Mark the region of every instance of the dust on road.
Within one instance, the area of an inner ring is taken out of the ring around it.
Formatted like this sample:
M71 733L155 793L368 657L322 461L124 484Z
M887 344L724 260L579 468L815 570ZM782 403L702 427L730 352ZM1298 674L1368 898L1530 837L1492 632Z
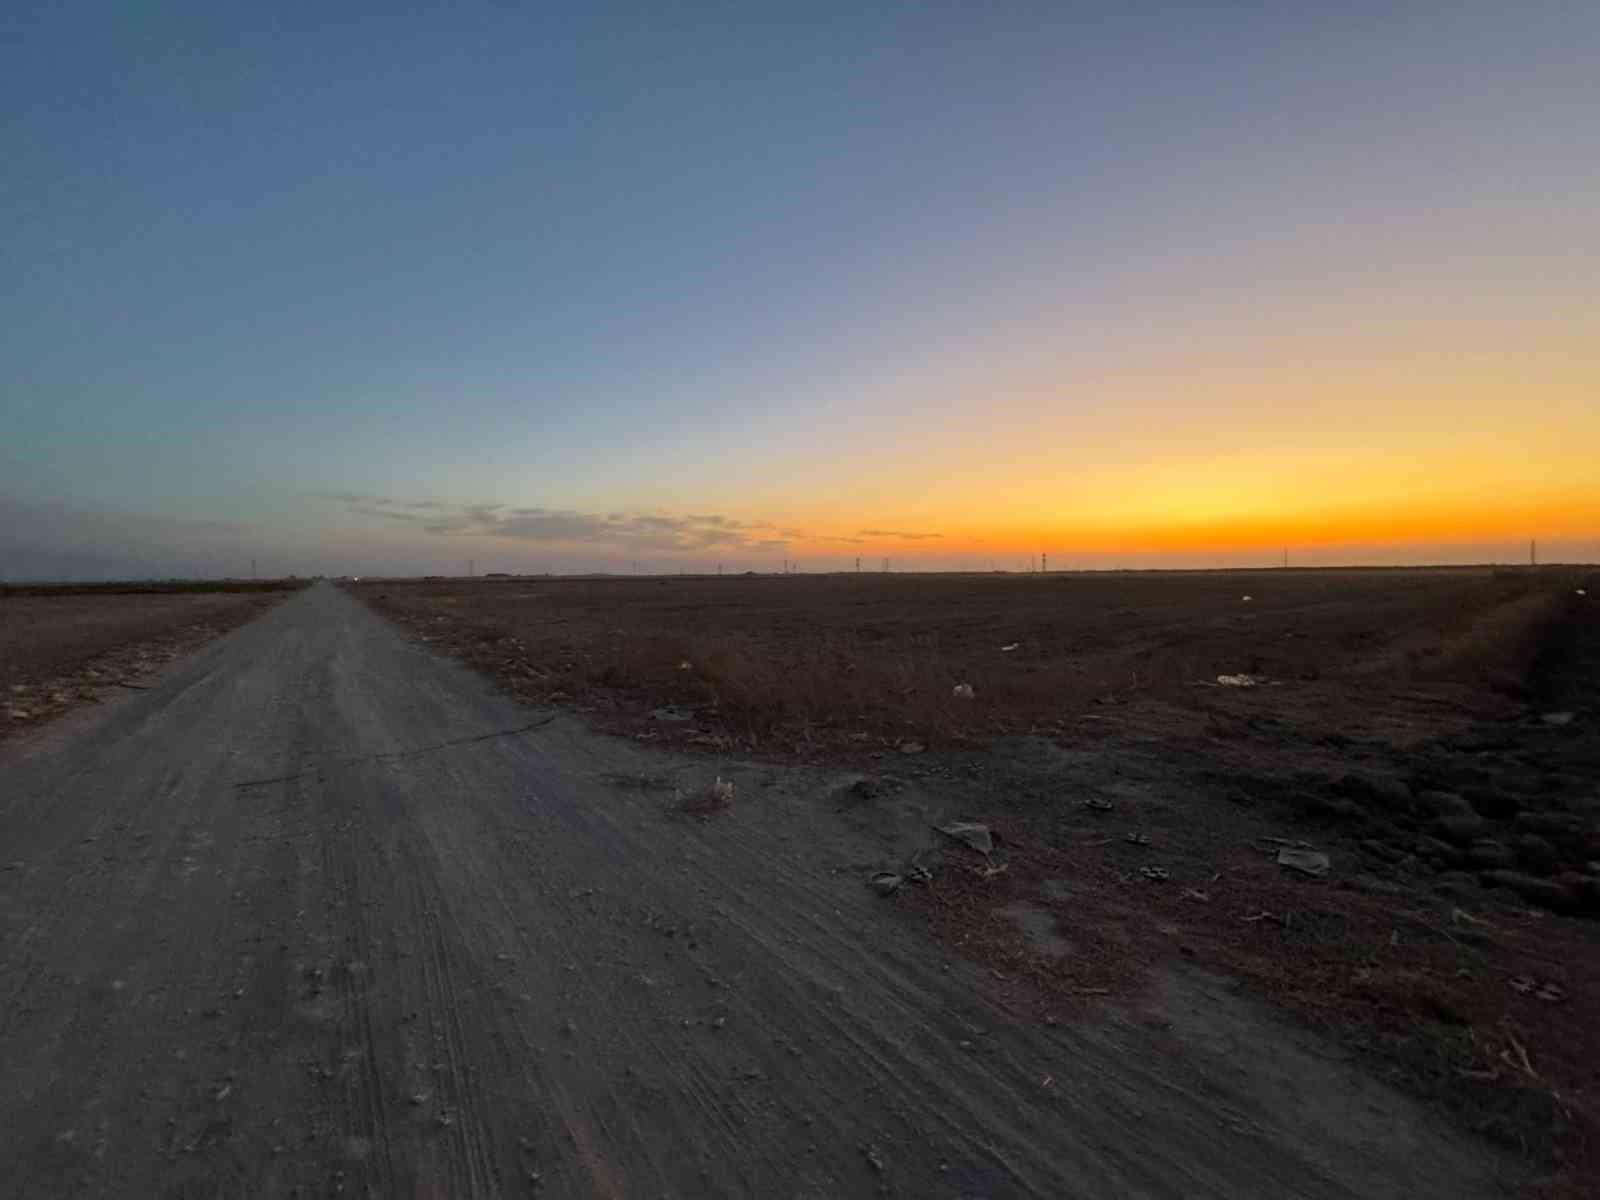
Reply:
M1134 1009L1087 1005L1040 1023L976 964L951 957L863 884L862 867L882 854L820 804L841 782L826 770L672 758L518 706L460 667L428 655L331 586L317 586L177 667L156 687L5 752L0 797L0 1173L12 1195L791 1196L1464 1196L1496 1194L1506 1163L1198 972L1163 975ZM711 822L685 819L671 797L706 785L715 768L737 785L738 802ZM908 810L905 838L925 836L927 814Z

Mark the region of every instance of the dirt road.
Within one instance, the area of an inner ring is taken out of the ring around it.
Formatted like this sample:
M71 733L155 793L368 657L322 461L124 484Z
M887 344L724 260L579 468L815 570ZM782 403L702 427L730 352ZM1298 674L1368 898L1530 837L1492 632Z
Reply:
M0 1179L11 1196L746 1196L1470 1196L1499 1194L1500 1161L1202 973L1164 975L1139 1002L1061 1008L1054 1023L1021 1016L1015 993L946 951L863 884L863 868L882 846L853 843L823 801L841 782L826 772L724 764L740 792L732 810L703 822L679 814L671 792L705 784L712 764L672 758L515 705L460 668L428 655L332 586L318 585L171 670L158 686L9 748L0 762Z

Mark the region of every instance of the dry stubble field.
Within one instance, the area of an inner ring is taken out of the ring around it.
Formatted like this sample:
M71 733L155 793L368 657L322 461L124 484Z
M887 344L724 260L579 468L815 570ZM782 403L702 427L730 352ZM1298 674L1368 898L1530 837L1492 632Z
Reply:
M26 729L121 689L146 686L142 681L161 665L248 621L303 583L295 581L239 581L220 583L0 585L0 737Z
M999 845L987 856L953 844L931 860L932 882L906 885L888 899L1006 979L1028 980L1043 1003L1130 1003L1168 961L1214 971L1289 1011L1388 1078L1524 1157L1543 1179L1540 1194L1584 1194L1599 1173L1600 1033L1588 1017L1600 999L1600 619L1594 570L1555 568L958 576L878 575L363 581L355 593L422 639L491 675L528 702L571 705L618 734L716 755L831 762L857 775L830 803L838 819L868 827L895 811L955 810L991 826ZM1295 842L1329 855L1329 874L1311 878L1278 865L1278 852ZM1220 686L1218 675L1257 675L1255 687Z

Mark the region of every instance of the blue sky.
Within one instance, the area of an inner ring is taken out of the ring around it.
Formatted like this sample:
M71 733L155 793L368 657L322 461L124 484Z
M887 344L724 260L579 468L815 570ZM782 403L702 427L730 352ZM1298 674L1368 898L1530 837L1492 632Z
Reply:
M938 565L1040 542L1067 561L1254 561L1223 518L1281 514L1322 531L1312 553L1435 557L1521 542L1509 527L1475 543L1439 519L1385 550L1360 522L1312 511L1289 478L1219 499L1206 490L1241 455L1302 455L1367 430L1349 449L1374 465L1349 486L1374 505L1424 445L1440 514L1499 479L1547 536L1600 553L1575 492L1538 490L1572 468L1564 449L1599 431L1583 351L1597 327L1600 9L1578 4L1271 5L89 5L9 6L0 26L0 245L8 286L0 290L0 500L15 517L0 546L9 570L217 569L255 555L284 570L437 570L470 557L504 568L849 557L857 549ZM1152 532L1192 513L1222 522L1211 545ZM1512 450L1521 474L1487 466L1532 408L1540 432ZM1095 508L1111 481L1133 478L1149 509ZM1508 349L1476 366L1486 331ZM1090 530L1127 530L1122 553Z

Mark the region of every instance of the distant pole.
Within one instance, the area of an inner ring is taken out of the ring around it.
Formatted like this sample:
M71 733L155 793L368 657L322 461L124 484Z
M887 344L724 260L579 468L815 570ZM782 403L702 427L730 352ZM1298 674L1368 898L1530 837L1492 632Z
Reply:
M1289 564L1288 559L1288 551L1286 546L1283 550L1282 564L1283 568L1287 569Z
M469 558L468 567L468 577L475 577L475 560Z
M1041 553L1041 573L1048 573L1048 557L1047 553Z
M1536 548L1536 540L1530 539L1529 546L1529 561L1531 567L1537 565Z
M723 576L723 565L720 561L717 565L717 572L718 576Z
M251 573L252 579L257 579L257 560L253 557L251 561Z
M889 573L889 560L887 556L882 559L882 569L883 573Z
M861 560L858 555L855 559L855 569L856 573L860 573L861 569Z

